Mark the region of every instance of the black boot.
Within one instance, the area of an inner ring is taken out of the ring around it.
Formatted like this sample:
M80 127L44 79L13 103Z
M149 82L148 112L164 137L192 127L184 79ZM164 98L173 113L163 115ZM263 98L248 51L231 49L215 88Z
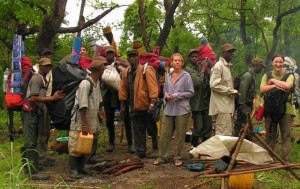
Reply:
M70 156L69 159L69 176L74 179L81 179L82 177L81 173L80 175L78 171L79 164L78 166L79 161L79 157Z
M39 155L37 151L34 149L29 149L25 151L26 156L28 160L29 164L24 168L28 170L27 171L25 170L25 172L31 173L31 179L34 180L48 180L50 178L49 175L47 175L39 171L38 159Z
M96 158L96 154L97 146L98 138L95 136L94 136L92 148L92 150L91 154L87 155L86 159L86 163L89 164L95 164L99 162Z
M78 158L79 163L78 170L79 173L87 175L88 173L89 175L89 172L86 168L85 170L85 165L86 159L85 155L83 155Z
M193 136L192 134L192 138L191 142L192 148L196 148L198 145L199 136Z

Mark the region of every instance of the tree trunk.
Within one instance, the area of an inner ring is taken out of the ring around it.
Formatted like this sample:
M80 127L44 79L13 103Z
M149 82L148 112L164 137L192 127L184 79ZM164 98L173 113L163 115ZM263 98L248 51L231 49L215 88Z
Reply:
M55 3L54 7L52 10L51 15L46 15L43 21L41 30L38 34L37 39L37 50L42 48L46 48L53 49L53 41L63 21L65 16L65 12L67 1L68 0L56 0Z
M178 7L181 0L175 0L171 2L171 0L164 0L164 4L166 9L165 21L163 27L163 28L160 33L159 37L157 41L156 46L159 46L161 50L162 50L165 44L171 29L172 24L173 26L174 20L174 14L177 7Z

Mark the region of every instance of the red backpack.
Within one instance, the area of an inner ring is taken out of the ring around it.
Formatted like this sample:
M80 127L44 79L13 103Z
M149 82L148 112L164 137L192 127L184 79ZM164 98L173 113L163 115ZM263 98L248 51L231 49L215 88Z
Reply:
M21 60L22 80L20 88L21 88L20 92L18 93L13 93L12 90L12 85L11 81L12 73L13 73L11 69L8 78L8 86L7 91L5 95L5 99L6 105L7 108L20 109L22 108L24 97L25 99L26 95L28 84L30 80L34 73L33 67L29 57L25 56L22 56Z
M206 59L209 63L209 65L207 69L206 68L206 73L210 73L210 69L215 65L216 61L216 55L213 50L209 45L205 44L197 48L197 49L199 53L199 61L201 62Z

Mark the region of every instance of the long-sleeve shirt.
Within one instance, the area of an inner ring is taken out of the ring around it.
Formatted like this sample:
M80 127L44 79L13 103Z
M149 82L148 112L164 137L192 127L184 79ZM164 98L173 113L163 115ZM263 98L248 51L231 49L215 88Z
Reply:
M165 107L164 110L164 114L170 116L177 116L186 114L190 112L191 108L189 103L190 99L194 94L194 88L193 83L191 77L189 73L183 70L181 74L178 78L174 84L172 81L172 73L168 73L166 76L164 88L164 103ZM165 99L167 94L172 94L174 98L174 99L170 101L166 101Z
M251 70L248 70L250 71L244 73L241 78L238 91L241 94L238 99L237 104L238 111L239 111L246 115L247 112L251 112L253 107L253 101L256 95L255 86L255 75L254 73L250 73Z
M217 63L216 63L212 69L211 74L210 82L211 94L209 110L209 115L215 115L221 113L234 113L235 104L234 103L234 96L233 94L239 92L233 88L233 78L231 74L230 65L225 59L221 57Z

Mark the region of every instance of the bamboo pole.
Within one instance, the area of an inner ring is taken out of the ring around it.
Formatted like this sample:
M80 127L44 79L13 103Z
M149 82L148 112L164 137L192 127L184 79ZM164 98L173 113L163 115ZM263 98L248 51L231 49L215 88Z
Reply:
M282 165L275 167L264 168L260 169L248 170L242 171L230 172L218 174L203 175L202 177L206 178L215 177L228 177L232 175L239 175L243 174L254 173L258 172L274 170L281 169L288 169L288 168L300 166L300 163L296 164L292 164Z

